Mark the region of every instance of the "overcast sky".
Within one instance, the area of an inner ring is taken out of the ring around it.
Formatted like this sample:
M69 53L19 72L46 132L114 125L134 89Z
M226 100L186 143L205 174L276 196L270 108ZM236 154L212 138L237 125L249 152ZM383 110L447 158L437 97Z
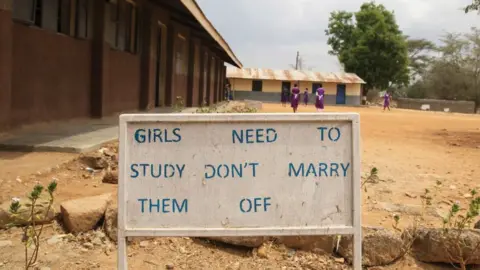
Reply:
M197 0L205 14L224 38L245 67L281 69L288 69L290 64L294 64L297 49L305 60L305 65L317 71L340 71L340 66L335 57L328 55L327 39L324 31L327 27L330 12L336 10L357 11L365 0ZM417 38L425 38L437 42L439 38L445 31L460 32L466 32L473 26L480 27L480 16L476 13L465 14L460 8L468 4L472 0L377 0L376 2L385 5L387 9L394 11L400 28L405 34Z

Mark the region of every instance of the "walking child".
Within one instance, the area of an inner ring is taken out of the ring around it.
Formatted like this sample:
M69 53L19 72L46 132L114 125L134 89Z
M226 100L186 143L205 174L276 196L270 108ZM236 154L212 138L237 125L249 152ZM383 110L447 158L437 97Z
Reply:
M384 99L383 110L384 112L387 107L390 112L390 107L391 95L387 92L389 91L386 91L384 97Z
M317 112L319 112L323 111L324 107L324 92L325 92L323 88L321 87L317 89L316 94L316 99L315 106L317 110Z
M294 88L292 89L291 106L293 108L293 112L296 113L299 104L300 90L297 86L297 84L294 84Z
M303 95L304 106L307 106L308 104L309 99L308 88L306 88Z

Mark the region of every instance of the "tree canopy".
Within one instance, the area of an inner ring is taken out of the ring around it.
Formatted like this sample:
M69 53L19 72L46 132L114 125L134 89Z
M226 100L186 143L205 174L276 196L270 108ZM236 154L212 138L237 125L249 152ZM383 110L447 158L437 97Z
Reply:
M465 7L465 13L467 13L471 11L479 11L480 13L480 0L472 0L472 4L469 5Z
M388 11L382 4L378 5L373 2L369 2L363 4L358 12L353 13L344 11L335 11L330 14L328 28L326 32L331 49L329 53L336 56L341 64L344 66L345 71L355 73L367 82L365 89L367 91L373 88L385 89L393 84L398 85L404 85L408 84L409 78L409 61L407 43L405 37L399 29L394 16L393 12Z

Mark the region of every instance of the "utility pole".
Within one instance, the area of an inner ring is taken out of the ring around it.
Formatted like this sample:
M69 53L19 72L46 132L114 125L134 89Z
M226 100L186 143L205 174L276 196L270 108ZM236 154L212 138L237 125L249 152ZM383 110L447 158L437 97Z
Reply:
M298 68L299 62L299 51L297 51L296 62L295 69L298 70L299 66Z

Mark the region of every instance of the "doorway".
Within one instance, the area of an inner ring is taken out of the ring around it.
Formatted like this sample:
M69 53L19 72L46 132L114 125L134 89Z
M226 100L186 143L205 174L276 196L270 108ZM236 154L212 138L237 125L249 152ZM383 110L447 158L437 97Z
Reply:
M281 91L284 91L282 90L287 89L288 92L290 92L291 86L291 82L282 82L282 87Z
M346 85L344 84L337 84L336 102L336 104L346 104Z
M316 94L317 89L322 87L322 83L312 83L312 94Z
M161 96L161 75L160 77L161 71L161 63L162 57L161 59L162 45L162 26L158 25L157 28L156 38L157 44L156 49L155 70L155 107L159 107L162 103L164 97Z

